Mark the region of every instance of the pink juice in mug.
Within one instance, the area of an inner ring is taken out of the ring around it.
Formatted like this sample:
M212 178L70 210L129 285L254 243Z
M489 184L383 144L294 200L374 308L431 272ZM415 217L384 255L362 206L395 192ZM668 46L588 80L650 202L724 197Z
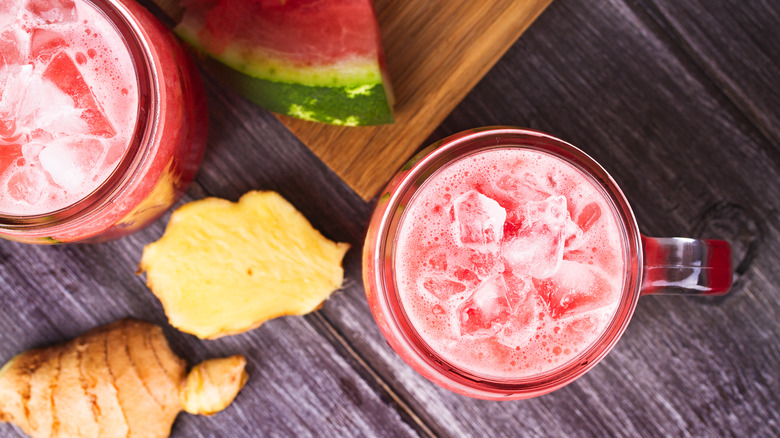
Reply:
M607 329L621 299L625 270L620 229L609 203L599 187L574 166L553 155L529 149L497 148L468 155L448 164L426 180L408 204L398 227L393 264L396 288L404 314L422 341L451 365L474 375L495 378L525 378L545 373L573 359L597 341Z
M7 22L0 35L0 81L3 85L0 103L0 212L16 215L37 215L62 209L85 197L105 181L125 154L135 130L139 95L133 62L124 43L110 23L88 3L63 0L31 0L5 3L16 4L17 10L7 10L5 19L15 14L12 24Z

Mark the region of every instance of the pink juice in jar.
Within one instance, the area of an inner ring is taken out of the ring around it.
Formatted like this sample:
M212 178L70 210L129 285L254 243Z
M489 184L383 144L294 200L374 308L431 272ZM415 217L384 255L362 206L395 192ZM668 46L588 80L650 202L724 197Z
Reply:
M408 204L398 227L393 268L398 296L406 318L424 343L450 365L475 376L496 379L530 378L548 372L574 359L602 337L617 309L624 285L624 263L620 228L602 191L578 168L550 154L528 149L496 148L469 155L448 164L426 180Z
M36 215L58 211L84 198L104 182L115 169L126 152L134 134L138 115L139 90L132 59L123 41L112 26L95 8L83 2L32 0L28 2L17 2L19 9L12 24L4 28L0 37L0 76L3 86L0 110L0 212L15 215Z
M142 228L164 213L180 196L195 175L205 147L207 116L204 93L197 68L179 42L137 2L129 0L21 0L0 3L0 183L0 237L30 243L94 242L120 237Z

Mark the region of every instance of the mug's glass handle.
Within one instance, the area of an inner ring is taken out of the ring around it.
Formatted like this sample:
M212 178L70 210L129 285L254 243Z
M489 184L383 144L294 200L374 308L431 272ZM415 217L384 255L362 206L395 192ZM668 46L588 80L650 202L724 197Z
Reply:
M728 242L720 240L708 240L685 238L654 238L642 236L644 255L644 278L641 290L642 295L651 294L717 295L724 295L732 286L733 274L731 259L731 248Z

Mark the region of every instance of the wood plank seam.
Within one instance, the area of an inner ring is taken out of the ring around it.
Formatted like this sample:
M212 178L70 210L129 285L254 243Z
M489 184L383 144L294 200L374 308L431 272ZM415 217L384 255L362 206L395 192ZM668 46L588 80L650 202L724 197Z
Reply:
M314 328L317 332L325 338L330 344L352 367L355 372L363 378L366 383L375 390L383 400L388 400L404 421L408 424L421 436L433 438L440 436L433 432L433 427L425 422L398 393L392 387L389 382L385 381L375 369L360 356L347 339L333 323L321 312L315 312L304 317Z

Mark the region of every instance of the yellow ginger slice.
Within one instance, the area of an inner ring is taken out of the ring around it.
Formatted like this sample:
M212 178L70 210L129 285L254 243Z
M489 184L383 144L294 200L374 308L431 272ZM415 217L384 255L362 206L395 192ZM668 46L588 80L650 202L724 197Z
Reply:
M322 236L296 209L277 193L254 191L246 194L236 203L216 198L208 198L186 204L174 212L163 236L145 247L140 265L140 270L146 272L148 286L161 301L171 324L180 330L207 339L245 332L272 318L287 315L302 315L317 309L343 282L342 260L350 245L344 243L335 243Z

